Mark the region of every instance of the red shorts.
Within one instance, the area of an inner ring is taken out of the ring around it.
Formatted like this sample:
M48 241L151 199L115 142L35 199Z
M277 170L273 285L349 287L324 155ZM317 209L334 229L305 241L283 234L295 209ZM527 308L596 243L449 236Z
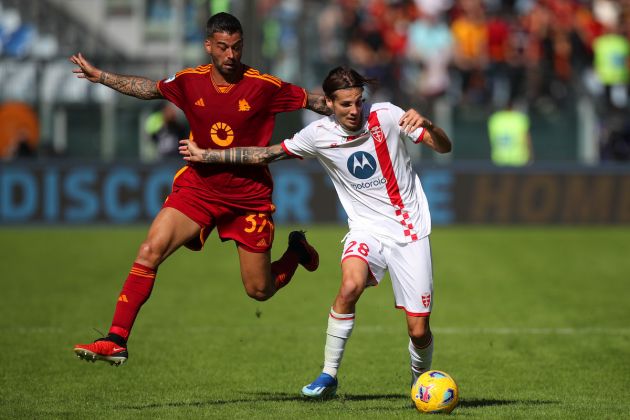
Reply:
M274 237L274 226L272 216L272 211L250 211L239 208L233 208L225 204L210 202L199 197L194 189L185 187L181 188L174 188L164 203L163 207L175 208L197 223L201 228L200 236L184 245L190 249L195 250L201 250L206 239L216 226L221 241L234 240L241 247L250 252L261 253L268 251L272 245Z

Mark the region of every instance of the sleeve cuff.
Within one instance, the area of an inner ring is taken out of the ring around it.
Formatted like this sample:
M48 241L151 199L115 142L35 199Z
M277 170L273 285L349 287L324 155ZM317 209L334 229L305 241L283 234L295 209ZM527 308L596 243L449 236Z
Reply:
M302 157L292 152L286 147L285 143L286 139L281 142L281 146L282 148L289 156L300 159L304 159Z
M415 144L417 144L421 143L424 139L424 137L427 131L423 126L422 129L422 130L419 135L417 140L414 141Z

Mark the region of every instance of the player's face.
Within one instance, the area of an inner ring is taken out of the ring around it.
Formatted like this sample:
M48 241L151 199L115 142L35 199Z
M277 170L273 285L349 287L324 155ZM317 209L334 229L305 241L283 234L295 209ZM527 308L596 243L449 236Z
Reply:
M348 88L335 91L332 98L326 98L327 106L332 109L337 121L346 129L350 131L355 131L361 128L363 120L362 109L364 101L362 88Z
M205 49L210 56L213 64L220 73L225 76L230 76L236 73L240 70L243 44L242 34L237 32L230 34L223 32L215 32L205 42Z

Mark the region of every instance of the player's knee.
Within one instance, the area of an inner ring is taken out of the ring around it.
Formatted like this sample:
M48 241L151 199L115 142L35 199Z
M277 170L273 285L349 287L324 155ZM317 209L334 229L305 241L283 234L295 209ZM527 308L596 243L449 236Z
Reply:
M364 289L364 287L360 282L355 279L349 278L344 278L341 286L339 296L346 302L351 302L353 303L357 301L361 295Z
M247 286L246 291L247 295L253 299L259 301L265 301L273 296L273 291L269 290L269 288L263 288L252 286Z
M138 252L137 261L138 261L145 265L153 267L157 267L161 263L163 259L163 252L160 251L159 248L149 241L146 241L141 244Z
M408 333L411 340L417 345L421 345L425 344L430 339L431 335L428 322L423 322L421 323L416 323L412 325L408 325Z
M247 292L248 296L258 301L265 301L271 298L272 294L264 291L260 291L256 290L258 291L249 291Z

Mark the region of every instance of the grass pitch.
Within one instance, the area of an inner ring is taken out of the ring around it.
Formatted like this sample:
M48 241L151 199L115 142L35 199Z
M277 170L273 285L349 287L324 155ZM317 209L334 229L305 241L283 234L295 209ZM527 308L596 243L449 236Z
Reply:
M139 314L129 345L130 360L118 369L103 363L90 364L76 359L71 349L74 343L91 341L98 336L93 327L107 332L116 298L147 228L1 228L0 283L3 295L0 310L1 375L0 418L258 418L273 419L392 418L408 419L420 417L410 402L406 328L402 311L395 310L389 280L365 293L358 306L356 326L340 371L338 398L323 402L305 401L300 395L300 389L320 372L328 310L340 282L339 256L344 227L314 226L308 229L309 240L321 251L321 267L315 274L299 270L291 285L264 304L249 299L242 289L234 244L219 242L214 235L201 253L180 250L161 266L152 297ZM450 373L460 385L460 403L452 415L473 418L627 418L630 414L630 268L628 228L542 228L449 227L435 229L432 238L436 297L432 322L436 344L433 367ZM277 230L275 256L285 249L288 227Z

